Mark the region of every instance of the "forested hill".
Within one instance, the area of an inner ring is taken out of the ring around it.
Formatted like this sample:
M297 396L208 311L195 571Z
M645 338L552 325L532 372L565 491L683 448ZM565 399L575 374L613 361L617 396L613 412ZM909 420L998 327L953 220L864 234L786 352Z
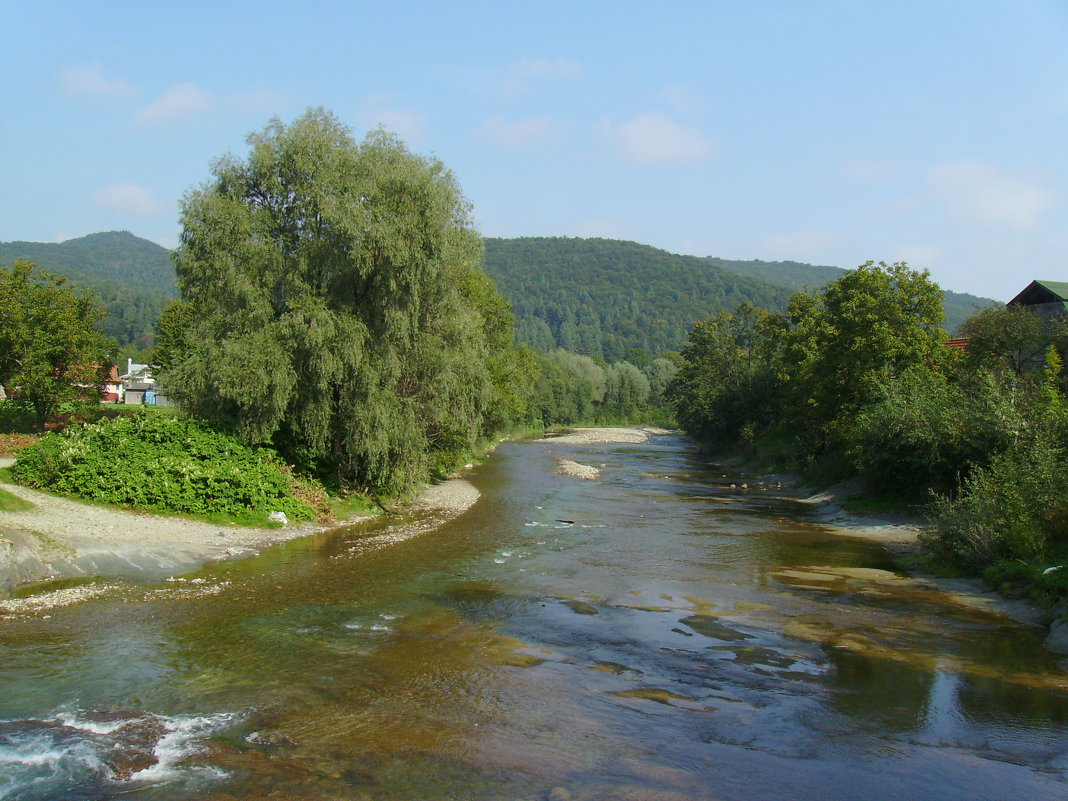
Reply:
M98 295L109 314L102 322L104 332L121 345L133 344L148 345L155 322L164 306L177 296L175 273L169 251L155 243L124 231L98 233L58 243L22 242L0 242L0 265L9 265L20 258L34 262L43 270L65 276L72 282L88 288Z
M807 288L817 288L844 275L847 271L841 268L829 266L819 266L790 261L769 262L757 260L742 261L708 257L707 262L730 272L760 280L795 291ZM944 327L951 333L955 332L961 323L978 309L988 306L1001 305L998 301L965 293L958 293L946 290L944 294L943 305L945 317Z
M520 341L542 351L560 347L573 352L603 357L611 363L625 358L630 348L641 348L654 355L666 350L678 350L685 343L692 323L722 311L731 311L745 301L769 310L784 310L791 291L761 280L731 273L699 257L677 255L636 243L616 240L549 237L547 238L485 239L485 269L514 308Z

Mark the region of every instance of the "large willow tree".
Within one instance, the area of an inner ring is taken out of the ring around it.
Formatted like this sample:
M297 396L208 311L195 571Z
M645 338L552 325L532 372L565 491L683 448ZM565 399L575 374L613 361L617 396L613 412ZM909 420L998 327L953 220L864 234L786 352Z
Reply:
M515 379L510 310L481 269L481 240L467 216L469 207L452 176L440 162L415 155L390 134L376 130L359 144L333 114L313 109L288 126L274 119L262 133L251 134L247 160L226 156L213 165L214 178L183 199L182 233L176 259L183 304L179 354L164 373L165 388L182 406L253 443L272 443L293 461L353 483L390 492L402 492L450 464L492 428L522 413Z

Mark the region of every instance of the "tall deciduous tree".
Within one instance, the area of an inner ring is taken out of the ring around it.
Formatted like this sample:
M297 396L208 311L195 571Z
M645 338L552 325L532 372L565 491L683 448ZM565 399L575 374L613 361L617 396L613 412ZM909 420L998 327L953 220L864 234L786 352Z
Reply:
M99 390L109 371L115 345L93 326L105 315L94 298L67 285L64 278L39 271L33 263L19 259L12 266L0 268L0 384L11 389L12 397L27 401L33 407L38 426L42 427L63 401L99 396Z
M868 262L812 295L796 294L790 304L791 330L786 335L785 372L799 409L807 410L810 423L841 429L860 408L874 397L878 383L899 375L910 367L931 365L941 357L946 336L940 325L943 318L941 289L931 280L927 271L912 270L904 263L891 264Z
M440 162L412 154L392 135L376 130L359 144L333 115L314 109L288 126L277 120L248 139L251 150L246 160L227 156L215 163L213 179L185 197L176 266L189 319L182 324L183 353L162 375L167 391L183 405L254 442L272 442L290 458L372 488L401 492L449 465L499 421L489 410L522 405L510 390L511 312L481 272L481 239L471 225L466 202L450 172Z

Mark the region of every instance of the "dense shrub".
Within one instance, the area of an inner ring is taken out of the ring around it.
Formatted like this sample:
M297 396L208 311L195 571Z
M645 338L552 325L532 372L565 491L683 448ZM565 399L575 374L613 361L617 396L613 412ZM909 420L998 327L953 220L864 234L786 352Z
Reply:
M1016 393L985 372L973 377L967 386L952 382L941 374L922 368L915 368L881 386L877 402L860 409L849 436L851 443L849 454L858 470L880 488L910 495L925 493L929 489L950 493L977 466L986 464L996 455L1008 449L1028 425L1025 412L1015 398Z
M1035 561L1068 547L1068 452L1062 444L1049 437L1038 437L1032 442L1019 444L994 458L988 466L978 468L964 482L956 498L940 497L933 506L934 529L927 541L934 549L978 569L1011 560Z
M282 511L293 520L306 520L315 516L311 503L294 497L294 493L312 500L319 494L291 474L273 451L251 449L229 436L211 430L193 419L143 412L137 415L68 428L65 432L46 434L38 444L21 452L12 471L20 483L97 502L162 512L204 515L229 515L244 519L265 518L270 511Z

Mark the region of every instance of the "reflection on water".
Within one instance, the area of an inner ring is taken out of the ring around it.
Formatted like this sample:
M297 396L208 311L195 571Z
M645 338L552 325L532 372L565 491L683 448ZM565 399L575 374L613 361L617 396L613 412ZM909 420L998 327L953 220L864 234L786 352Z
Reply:
M389 523L288 544L252 561L215 565L201 573L204 583L137 587L39 619L0 622L0 798L647 799L1053 799L1068 791L1068 692L1063 671L1041 645L1040 633L954 602L952 597L895 572L891 557L877 545L838 536L804 518L799 505L749 478L711 470L677 437L659 437L643 445L577 447L528 443L505 445L474 475L484 499L459 520L384 549L376 546ZM553 473L554 459L563 456L606 466L600 481L582 481Z

